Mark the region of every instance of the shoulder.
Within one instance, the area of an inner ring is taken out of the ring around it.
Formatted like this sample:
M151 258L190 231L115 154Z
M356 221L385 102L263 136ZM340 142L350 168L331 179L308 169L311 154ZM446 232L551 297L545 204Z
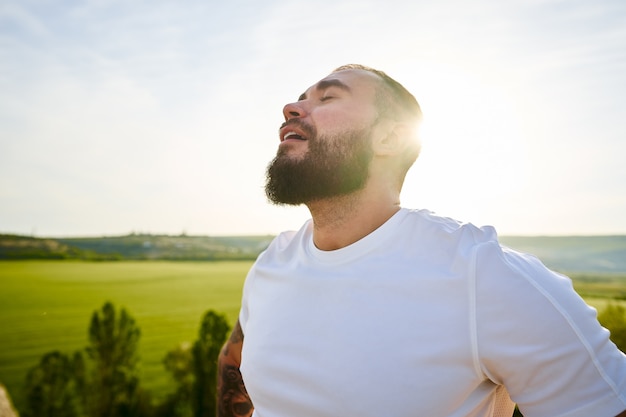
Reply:
M419 247L425 247L430 251L445 253L455 257L461 256L468 257L480 246L489 243L499 246L498 238L494 227L488 225L478 226L471 223L463 222L450 217L446 217L427 210L408 210L400 228L401 232L410 237L413 244Z
M561 285L565 282L571 286L569 279L547 268L537 257L532 254L521 252L502 244L494 227L490 225L479 226L440 215L427 210L407 210L405 221L400 230L404 233L410 234L412 239L421 246L425 246L430 256L437 255L444 255L449 262L458 262L468 268L466 272L471 277L486 283L493 279L500 285L506 285L506 277L514 277L536 287L547 285L543 282L553 283L555 279Z
M477 226L471 223L461 221L453 218L440 215L432 211L421 209L405 209L406 213L405 219L420 229L420 233L428 233L443 236L450 236L454 237L462 235L470 238L475 241L496 240L496 233L494 228L488 225L484 226Z

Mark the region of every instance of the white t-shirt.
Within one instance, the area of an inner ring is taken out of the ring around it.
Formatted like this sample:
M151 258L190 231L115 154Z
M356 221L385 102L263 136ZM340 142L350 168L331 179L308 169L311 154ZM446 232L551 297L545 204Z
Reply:
M490 417L497 384L503 384L526 417L612 417L626 409L626 357L609 340L609 333L597 323L596 314L573 290L569 279L547 269L535 258L500 246L493 228L460 223L425 211L401 210L377 230L348 247L333 251L322 251L314 247L310 220L298 232L281 233L259 257L245 281L240 319L244 337L241 371L257 417Z

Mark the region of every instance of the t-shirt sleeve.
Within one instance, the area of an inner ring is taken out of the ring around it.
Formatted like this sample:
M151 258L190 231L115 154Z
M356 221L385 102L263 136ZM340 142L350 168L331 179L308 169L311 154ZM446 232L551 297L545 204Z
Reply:
M246 327L248 322L249 314L249 299L250 287L252 284L254 272L254 264L249 271L244 282L243 288L242 290L241 305L238 317L239 323L240 326L245 337L246 331Z
M475 253L474 270L470 280L471 292L475 298L475 322L478 361L484 374L494 382L505 385L511 396L526 417L542 416L561 417L613 417L626 409L626 357L609 339L609 332L598 324L596 310L588 306L574 290L570 279L547 269L537 258L501 247L497 242L489 242L478 247Z

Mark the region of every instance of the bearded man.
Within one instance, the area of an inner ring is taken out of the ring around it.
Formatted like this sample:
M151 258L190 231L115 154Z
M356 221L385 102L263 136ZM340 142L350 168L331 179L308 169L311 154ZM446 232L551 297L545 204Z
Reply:
M257 259L246 279L239 319L219 358L218 416L295 417L386 416L487 417L513 414L513 399L526 417L626 417L626 356L617 349L597 320L595 312L573 291L570 279L546 269L536 258L499 245L494 228L465 224L425 211L400 207L400 194L405 175L419 154L418 125L423 115L415 98L401 85L381 71L355 64L338 68L284 108L278 153L267 169L266 194L275 204L306 205L312 216L299 231L281 233Z

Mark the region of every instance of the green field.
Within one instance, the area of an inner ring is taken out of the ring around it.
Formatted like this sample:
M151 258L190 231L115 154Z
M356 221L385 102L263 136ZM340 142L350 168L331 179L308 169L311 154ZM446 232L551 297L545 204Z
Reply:
M215 262L94 262L66 261L12 261L0 263L0 383L6 385L15 402L19 405L20 390L28 369L36 364L44 353L55 350L70 354L85 347L91 315L107 301L113 302L118 309L124 306L134 318L142 331L140 346L142 385L157 397L171 391L171 382L161 362L166 353L182 342L196 340L201 318L207 310L212 309L227 315L231 324L235 322L239 308L242 285L251 261Z
M20 405L20 392L27 370L37 364L43 354L56 349L69 354L86 346L88 329L92 313L101 308L106 301L112 301L118 309L124 306L134 318L142 331L140 346L142 383L156 398L174 390L174 386L161 362L166 353L184 341L193 342L196 338L202 316L210 308L227 315L232 326L236 319L239 308L242 284L252 261L194 262L139 261L102 262L60 261L0 261L0 382L6 385L16 404ZM626 292L626 277L621 274L573 275L575 287L589 303L600 310L613 298L618 297L624 300Z

